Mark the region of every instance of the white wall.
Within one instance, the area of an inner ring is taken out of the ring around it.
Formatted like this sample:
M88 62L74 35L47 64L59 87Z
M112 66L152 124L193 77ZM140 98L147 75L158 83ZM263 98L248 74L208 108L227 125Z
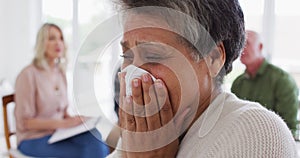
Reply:
M37 31L41 24L42 9L41 8L41 0L0 0L0 22L1 20L0 29L0 80L4 78L8 80L12 85L14 85L16 77L23 67L30 63L33 57L33 49L36 35Z

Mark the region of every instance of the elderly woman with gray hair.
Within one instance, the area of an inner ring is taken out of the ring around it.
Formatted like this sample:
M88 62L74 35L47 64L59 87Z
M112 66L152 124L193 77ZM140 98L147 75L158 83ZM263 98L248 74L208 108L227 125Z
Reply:
M223 91L221 86L224 76L232 70L232 63L239 55L244 45L245 40L244 19L238 0L148 0L121 0L121 6L123 13L123 38L121 42L124 61L122 65L122 71L119 75L120 81L120 98L119 125L121 132L121 137L115 151L108 157L229 157L245 157L249 158L260 157L297 157L296 149L294 140L286 125L280 117L264 108L260 104L241 100L231 93ZM129 87L131 93L127 93Z

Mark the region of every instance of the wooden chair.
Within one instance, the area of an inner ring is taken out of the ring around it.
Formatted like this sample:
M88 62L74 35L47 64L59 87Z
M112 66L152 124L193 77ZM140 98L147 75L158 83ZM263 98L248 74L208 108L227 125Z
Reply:
M23 154L17 149L12 148L12 145L10 140L11 136L15 135L16 134L10 127L9 121L9 117L8 106L9 104L14 102L14 94L10 94L12 95L3 96L2 98L3 104L3 113L4 127L4 131L6 143L7 148L10 158L33 158L28 156L27 156ZM10 115L12 115L11 113Z

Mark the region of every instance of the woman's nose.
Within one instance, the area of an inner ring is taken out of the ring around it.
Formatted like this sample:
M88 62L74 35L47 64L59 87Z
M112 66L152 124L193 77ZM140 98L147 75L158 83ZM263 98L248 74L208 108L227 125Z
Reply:
M138 67L144 64L144 62L142 58L141 54L138 49L137 47L133 48L131 50L133 54L133 59L131 64L137 67Z
M138 67L144 64L143 60L141 58L137 58L135 57L132 64L133 65L137 67Z
M63 45L63 41L61 40L57 40L55 41L56 45Z

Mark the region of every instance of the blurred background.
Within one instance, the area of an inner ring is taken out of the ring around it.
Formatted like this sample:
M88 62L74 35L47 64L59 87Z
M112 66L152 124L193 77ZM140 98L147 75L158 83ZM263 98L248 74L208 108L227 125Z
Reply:
M101 71L95 75L102 76L108 75L109 72L103 70L113 65L109 62L111 57L107 57L108 60L95 61L93 50L84 52L77 58L80 46L92 30L100 23L117 13L112 0L0 0L0 95L2 96L13 92L16 77L23 68L31 62L34 54L34 47L37 31L44 22L52 22L58 25L62 28L68 47L69 64L67 74L71 103L75 102L72 94L73 88L73 74L75 60L77 69L83 75L78 76L84 77L84 73L90 72L94 72L97 66ZM251 29L261 33L264 43L264 53L267 59L272 63L284 69L292 75L300 88L300 49L299 45L300 41L300 0L239 0L245 15L246 29ZM230 89L231 84L236 77L244 71L244 66L237 59L234 64L233 71L226 77L225 84L225 89ZM104 97L102 101L104 105L104 112L112 122L116 121L116 117L113 110L113 99L110 95L111 98ZM79 85L76 86L82 94L79 100L82 100L84 104L95 104L89 101L90 93L85 84L94 84L92 83L79 82ZM6 152L6 148L3 133L2 108L0 111L0 157ZM103 84L98 86L97 96L106 96L111 94L106 91L111 88L111 84ZM120 50L117 45L107 51L116 51ZM77 107L79 111L84 110L84 108ZM105 139L106 135L104 132L103 136ZM104 36L98 38L106 38Z

